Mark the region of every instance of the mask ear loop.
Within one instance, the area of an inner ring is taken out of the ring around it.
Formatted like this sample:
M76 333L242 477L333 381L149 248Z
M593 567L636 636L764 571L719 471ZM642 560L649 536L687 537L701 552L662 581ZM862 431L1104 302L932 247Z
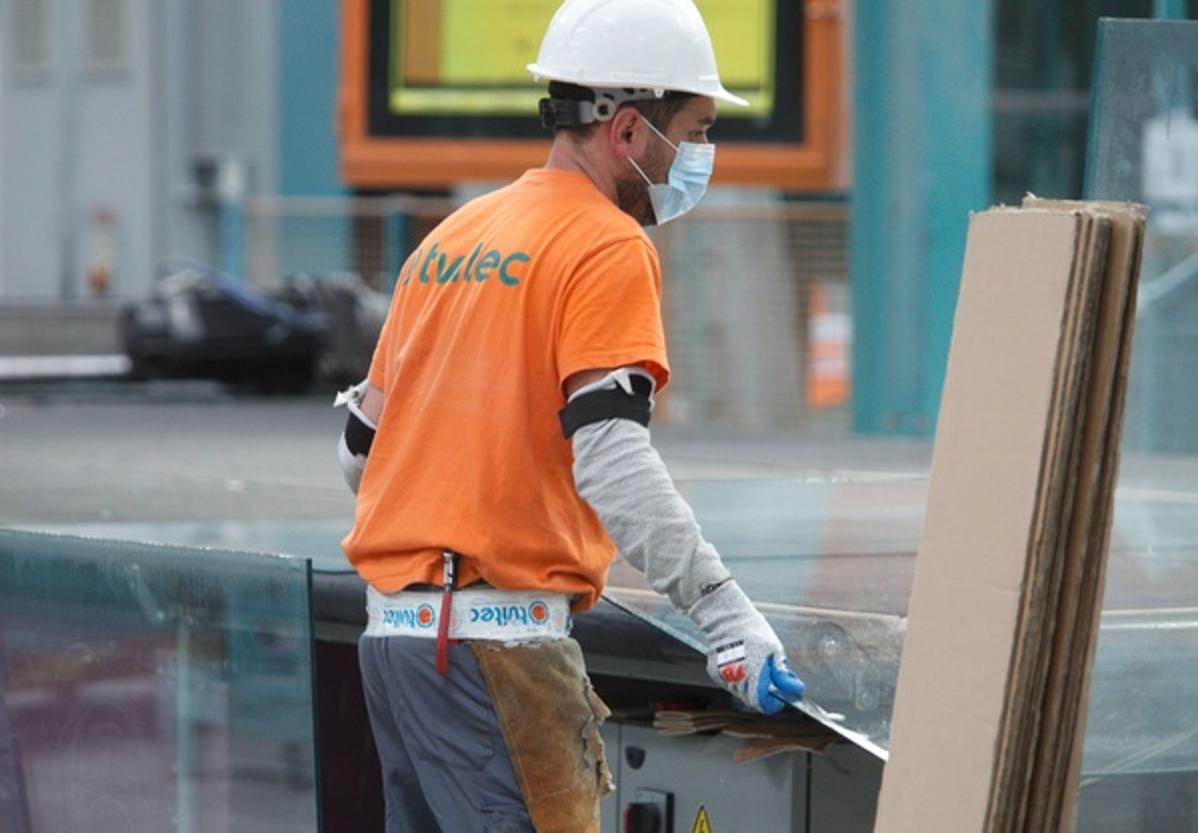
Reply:
M641 119L648 128L664 141L674 150L676 155L680 152L680 148L672 142L648 119L641 115ZM654 183L645 173L639 164L630 156L627 160L650 187L659 183Z
M628 159L629 162L643 179L647 185L651 186L655 184L645 173L639 164L630 156Z
M646 118L642 117L642 121L649 127L651 131L668 144L676 153L680 151L680 148L666 137L651 121Z

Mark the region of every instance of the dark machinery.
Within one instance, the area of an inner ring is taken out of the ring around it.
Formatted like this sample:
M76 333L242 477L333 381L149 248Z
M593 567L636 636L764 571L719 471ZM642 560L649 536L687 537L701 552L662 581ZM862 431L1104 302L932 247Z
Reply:
M335 382L358 381L367 371L372 348L386 314L387 296L369 289L361 280L348 275L323 280L301 275L287 280L279 289L265 291L253 288L210 267L187 261L170 261L168 272L149 298L125 306L120 321L121 340L136 378L198 378L249 386L264 393L293 393L302 391L317 377Z

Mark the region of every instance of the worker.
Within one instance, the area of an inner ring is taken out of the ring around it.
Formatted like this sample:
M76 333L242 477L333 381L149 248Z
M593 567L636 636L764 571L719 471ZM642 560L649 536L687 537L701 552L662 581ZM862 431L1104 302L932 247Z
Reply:
M351 411L338 451L357 501L354 526L342 546L367 584L368 627L358 646L366 700L383 772L388 831L585 833L598 830L598 801L611 786L598 728L607 711L591 688L577 643L568 636L571 618L596 604L616 550L705 633L712 677L750 708L773 714L803 695L803 684L788 666L782 644L707 542L649 440L654 397L669 381L658 256L643 227L672 221L694 207L706 189L715 154L709 139L718 101L745 105L721 85L708 31L692 0L566 0L550 23L531 75L549 83L540 118L555 134L546 164L455 211L429 234L402 266L366 381L341 395Z

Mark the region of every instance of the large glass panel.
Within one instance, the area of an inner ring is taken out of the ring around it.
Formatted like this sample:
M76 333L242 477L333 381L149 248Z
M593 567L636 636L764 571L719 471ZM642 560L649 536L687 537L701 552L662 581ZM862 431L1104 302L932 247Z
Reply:
M880 757L886 756L898 666L926 496L926 474L895 472L890 474L853 472L786 480L702 480L679 483L708 536L780 636L794 664L808 684L810 712ZM1094 678L1084 768L1086 780L1084 811L1105 814L1109 809L1093 802L1112 795L1093 788L1106 775L1166 772L1172 776L1198 771L1198 732L1192 726L1198 689L1198 515L1194 493L1159 488L1157 461L1133 458L1125 463L1116 505L1105 607ZM608 598L702 651L702 635L662 597L652 592L631 565L617 560L609 578Z
M353 519L347 518L299 521L283 518L263 517L249 520L198 521L157 520L134 522L38 524L36 530L60 534L105 538L190 547L208 547L242 552L290 556L311 559L315 572L352 570L339 545Z
M316 831L318 827L314 752L311 626L308 601L309 563L305 560L26 533L0 530L0 817L4 831L47 833L66 831L210 831L263 830Z
M1198 476L1198 423L1192 418L1198 401L1198 152L1198 22L1102 20L1099 30L1087 166L1087 197L1139 201L1151 205L1144 252L1130 383L1119 510L1122 536L1112 554L1086 737L1079 830L1193 830L1198 823L1198 732L1193 725L1198 706Z
M926 474L846 472L840 475L825 474L801 480L713 480L680 483L704 530L742 586L771 622L808 687L807 711L881 757L885 753L906 613L926 495ZM671 610L667 600L653 593L631 567L621 560L613 567L607 596L702 651L702 636L687 618Z

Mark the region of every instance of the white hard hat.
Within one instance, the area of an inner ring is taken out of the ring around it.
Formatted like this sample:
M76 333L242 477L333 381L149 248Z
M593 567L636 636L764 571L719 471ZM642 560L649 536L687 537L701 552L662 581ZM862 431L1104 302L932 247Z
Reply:
M692 0L566 0L551 20L536 62L527 67L536 80L559 81L590 88L630 88L653 90L658 96L667 91L691 93L745 106L749 103L727 91L720 81L711 40L703 20Z

